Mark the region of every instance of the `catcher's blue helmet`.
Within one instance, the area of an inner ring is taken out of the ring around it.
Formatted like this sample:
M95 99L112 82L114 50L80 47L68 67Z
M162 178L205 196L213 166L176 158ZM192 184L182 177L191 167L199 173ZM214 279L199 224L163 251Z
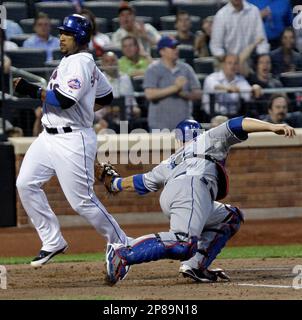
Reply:
M78 14L73 14L64 18L62 26L58 27L58 29L64 31L69 32L73 34L76 42L77 44L82 45L89 43L90 41L92 31L92 27L90 21L86 18L85 17Z
M180 141L185 142L189 141L197 137L201 132L202 128L200 124L197 121L193 120L187 119L182 121L177 125L175 133L175 138Z

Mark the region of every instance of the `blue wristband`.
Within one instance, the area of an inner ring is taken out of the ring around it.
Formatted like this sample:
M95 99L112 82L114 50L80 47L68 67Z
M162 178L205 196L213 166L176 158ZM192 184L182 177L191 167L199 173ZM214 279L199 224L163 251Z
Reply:
M112 191L118 192L123 190L122 185L122 181L123 179L119 177L116 177L112 182L111 187Z

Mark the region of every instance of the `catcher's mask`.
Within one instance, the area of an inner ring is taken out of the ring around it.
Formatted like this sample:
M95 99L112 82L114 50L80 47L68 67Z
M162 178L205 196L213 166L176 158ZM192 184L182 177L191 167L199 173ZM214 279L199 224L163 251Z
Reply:
M57 28L60 30L72 33L74 36L75 40L78 45L84 45L89 43L90 41L91 36L92 32L92 26L89 20L85 17L78 14L73 14L64 18L63 25Z

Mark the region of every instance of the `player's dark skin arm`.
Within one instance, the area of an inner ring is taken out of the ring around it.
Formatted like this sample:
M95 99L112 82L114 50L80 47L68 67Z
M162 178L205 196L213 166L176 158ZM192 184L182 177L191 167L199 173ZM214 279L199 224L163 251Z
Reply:
M114 97L113 96L112 92L109 93L109 94L105 96L100 98L96 98L95 100L95 104L94 109L95 112L99 110L105 106L110 105L110 104L112 101Z

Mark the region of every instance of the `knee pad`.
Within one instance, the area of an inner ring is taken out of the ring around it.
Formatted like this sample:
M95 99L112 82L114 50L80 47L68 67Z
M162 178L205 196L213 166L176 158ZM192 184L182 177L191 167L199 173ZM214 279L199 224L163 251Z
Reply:
M226 222L225 223L229 226L230 230L230 237L237 233L240 228L242 222L243 224L244 220L244 216L241 210L240 210L236 207L229 206L225 205L226 209L229 211L229 215L225 218Z
M187 237L189 236L182 233L175 233L175 240L169 243L165 242L162 243L164 243L166 248L167 258L176 260L180 260L182 261L190 259L197 251L197 247L198 239L195 235L195 237Z

